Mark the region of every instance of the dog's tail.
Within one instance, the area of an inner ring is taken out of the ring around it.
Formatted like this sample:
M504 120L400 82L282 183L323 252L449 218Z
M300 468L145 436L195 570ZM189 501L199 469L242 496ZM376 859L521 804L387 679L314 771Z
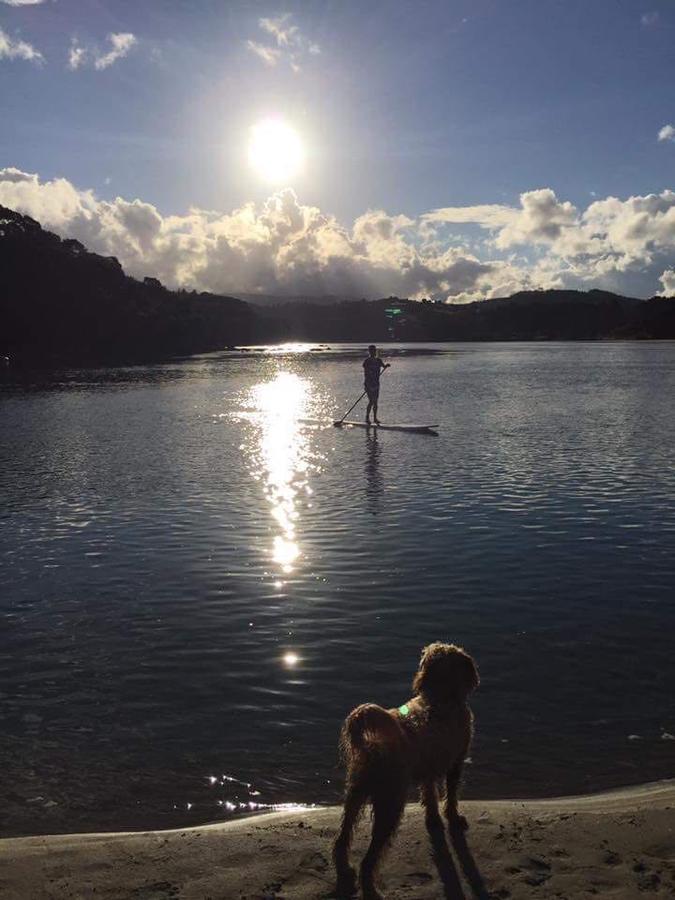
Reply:
M347 759L354 757L366 757L383 753L390 756L402 752L405 738L398 723L388 711L378 705L370 703L360 705L351 712L345 721L342 731L340 743L343 757Z

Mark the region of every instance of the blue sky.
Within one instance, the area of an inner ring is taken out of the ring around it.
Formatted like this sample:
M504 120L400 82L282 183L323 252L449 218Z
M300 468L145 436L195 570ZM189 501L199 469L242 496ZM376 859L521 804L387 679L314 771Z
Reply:
M675 4L661 0L483 0L439 2L374 2L240 3L223 0L45 0L41 3L0 0L0 116L0 166L39 176L33 194L57 178L109 205L118 198L150 205L162 219L186 215L191 207L227 214L227 251L235 245L231 213L255 202L259 216L271 194L291 187L297 209L315 208L345 231L350 250L337 251L335 234L308 265L295 287L305 289L327 256L338 254L355 290L386 289L376 270L385 268L386 249L354 234L354 223L370 211L386 215L372 224L378 244L388 241L392 265L419 266L419 282L392 279L391 286L468 299L472 291L493 296L499 279L476 271L474 285L448 278L454 264L461 259L524 272L522 286L589 283L651 294L667 283L658 278L672 267L670 200L615 210L614 237L592 251L603 260L591 270L580 265L596 232L580 220L593 202L663 194L672 185L675 141L658 133L675 120L674 75ZM292 279L267 276L258 280L239 274L228 284L222 258L171 272L155 253L139 257L138 243L125 255L108 234L96 245L97 228L50 211L45 224L62 231L68 226L97 249L116 249L130 272L153 264L170 283L191 276L212 289L293 290ZM273 190L246 162L249 128L269 116L281 118L300 134L307 154L303 171ZM501 234L508 214L440 223L422 217L439 208L504 207L522 211L521 194L545 189L575 208L576 220L544 202L555 222L552 232L519 229L520 238ZM649 214L658 232L646 234L642 254L620 243L620 231ZM20 199L26 211L44 211L45 199L1 187L0 202ZM261 267L279 266L278 248ZM68 66L73 48L81 51L77 67ZM606 209L590 217L607 227ZM288 201L277 203L282 215L290 215ZM325 283L340 289L340 280L331 274Z

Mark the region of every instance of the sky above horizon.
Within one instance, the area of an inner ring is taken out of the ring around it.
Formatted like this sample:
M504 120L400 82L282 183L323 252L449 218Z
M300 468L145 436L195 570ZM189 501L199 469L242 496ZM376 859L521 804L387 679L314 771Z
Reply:
M673 96L675 5L671 0L435 0L412 2L232 2L217 0L0 0L0 203L26 213L63 236L76 237L94 251L117 256L130 275L155 275L167 284L231 293L430 296L457 302L538 287L600 287L640 296L675 292L675 193L670 190L675 159L675 100Z

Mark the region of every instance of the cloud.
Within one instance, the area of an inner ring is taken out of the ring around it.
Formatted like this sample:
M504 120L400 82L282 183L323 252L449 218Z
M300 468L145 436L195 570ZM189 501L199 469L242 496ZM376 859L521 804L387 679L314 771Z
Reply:
M71 45L69 53L68 66L73 71L85 64L87 56L87 49L80 45L74 36L71 41Z
M657 276L652 270L675 252L675 192L666 190L659 194L631 197L625 200L612 197L595 200L582 213L570 203L560 201L550 187L522 193L518 207L499 205L441 208L425 214L422 219L429 223L473 223L490 232L492 244L501 251L520 246L530 254L543 256L538 263L542 277L546 271L552 280L562 279L564 283L602 285L620 288L622 276L629 272L642 273L644 283L653 282Z
M30 44L21 40L12 40L1 27L0 30L0 60L6 58L11 60L15 59L19 59L31 62L39 65L45 62L43 54Z
M662 289L659 293L660 296L672 297L675 296L675 269L670 268L664 271L659 278L662 284Z
M584 213L580 224L577 254L581 257L587 255L587 263L596 272L611 269L622 272L632 268L649 266L658 261L661 256L671 254L675 249L675 192L666 190L658 194L631 197L625 200L612 197L593 202Z
M138 40L133 33L109 33L107 39L112 47L105 53L95 46L83 46L76 37L72 37L68 60L68 67L73 71L87 65L92 66L97 70L103 70L110 67L118 60L127 56L133 47L137 45Z
M507 225L515 214L515 210L506 206L494 204L479 205L464 207L448 207L433 210L423 215L422 219L430 222L460 224L476 223L488 228Z
M0 0L0 1L10 6L17 7L34 5L38 5L46 1L44 0Z
M658 141L671 141L675 142L675 126L670 124L666 124L659 130L658 135Z
M182 215L163 215L150 203L118 197L110 201L99 199L92 190L80 190L64 177L43 181L37 175L9 168L0 170L0 203L30 215L61 236L74 237L96 252L117 256L129 275L155 275L168 285L233 294L245 293L362 296L434 297L451 303L508 295L518 290L554 287L604 287L617 290L640 279L645 296L654 294L659 280L665 291L675 288L672 261L675 250L675 191L623 199L611 197L594 201L583 211L557 197L549 187L522 193L518 206L491 204L434 210L415 219L371 208L346 225L314 206L302 204L291 189L280 190L261 204L249 202L227 213L192 209ZM471 242L450 228L475 223L487 232L481 240Z
M642 14L640 21L643 27L653 27L657 25L660 20L660 14L656 11L650 11Z
M577 223L577 209L568 201L560 202L552 189L544 188L523 193L520 198L521 208L503 227L499 232L496 243L502 248L525 244L555 244L562 236L565 230Z
M94 64L96 69L101 70L107 68L112 65L118 60L126 56L137 43L137 38L131 33L109 33L108 38L113 48L107 53L97 57Z
M484 228L496 231L496 246L503 249L522 244L553 244L560 238L563 230L577 222L577 213L575 207L569 202L560 202L550 187L523 193L520 197L520 208L492 204L467 207L450 207L438 209L425 214L422 218L431 222L464 224L475 223Z
M298 27L289 23L290 18L290 14L285 14L275 19L269 18L263 18L259 19L259 28L273 36L280 47L290 47L298 43L300 39L300 35Z
M286 62L295 73L300 72L302 62L307 55L318 55L321 51L319 45L309 40L303 36L298 26L292 23L290 12L274 18L265 17L258 19L258 26L265 34L267 38L272 40L271 44L251 40L247 40L246 47L257 56L268 66L274 66L281 62Z
M486 280L487 290L502 277L503 262L482 260L462 246L420 246L418 223L404 216L392 216L381 210L366 211L348 228L315 207L301 204L290 188L272 195L264 204L247 203L229 213L221 214L194 209L181 216L162 216L154 206L137 199L132 201L118 197L111 201L100 200L90 191L80 191L65 178L41 181L37 175L14 169L0 170L0 203L27 213L58 234L73 237L99 253L117 256L127 272L136 276L155 275L168 285L231 293L334 294L371 297L391 295L449 297L482 293L481 284Z
M273 47L269 47L251 40L247 40L246 44L248 48L268 65L273 66L277 64L282 56L281 51Z

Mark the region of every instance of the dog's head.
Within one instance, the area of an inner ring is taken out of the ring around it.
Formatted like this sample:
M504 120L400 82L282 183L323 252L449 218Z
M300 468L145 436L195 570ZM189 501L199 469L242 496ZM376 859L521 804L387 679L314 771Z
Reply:
M419 667L413 682L413 693L421 695L430 703L440 703L455 699L463 701L479 684L479 675L472 657L457 645L434 642L423 649Z

